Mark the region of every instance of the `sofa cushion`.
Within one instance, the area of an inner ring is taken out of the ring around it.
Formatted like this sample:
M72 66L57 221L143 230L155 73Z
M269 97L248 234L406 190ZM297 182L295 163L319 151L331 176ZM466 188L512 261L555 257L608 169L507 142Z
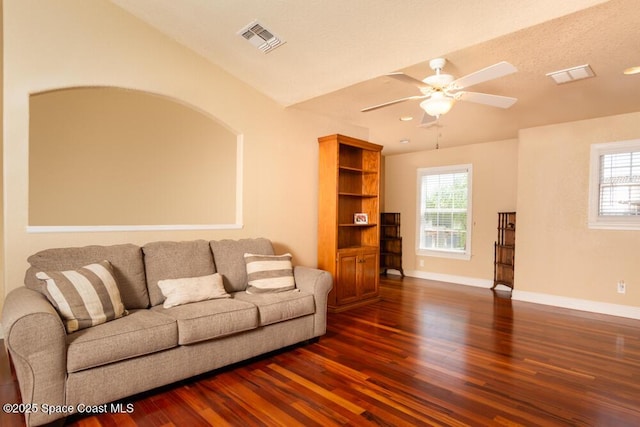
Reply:
M38 272L36 277L46 283L46 296L56 308L62 319L68 333L98 325L122 317L126 313L110 263L106 260L98 263L87 265L75 270Z
M276 293L250 294L243 292L238 292L233 294L233 298L237 300L249 302L257 306L260 318L260 326L263 326L315 313L315 302L314 297L311 293L295 291Z
M166 309L160 305L152 308L152 310L174 318L178 325L178 343L182 346L229 335L258 327L258 312L256 306L248 302L230 299L215 299L182 305Z
M165 298L158 286L159 280L199 277L214 274L215 269L210 248L207 242L203 240L175 242L155 242L144 245L143 250L151 306L162 304Z
M35 276L38 271L60 271L76 269L86 265L106 260L111 263L123 303L127 309L148 308L149 302L141 247L131 244L122 244L109 246L91 246L71 248L58 248L48 249L38 252L27 259L31 266L27 271L25 277L25 285L29 288L42 292L44 284Z
M67 356L67 372L75 372L171 348L177 346L178 340L177 325L175 319L153 311L147 309L133 311L129 315L95 327L82 330L67 336L68 351Z
M295 284L292 265L291 261L292 257L289 253L282 255L265 255L245 253L244 256L247 272L247 285L246 292L251 294L260 293L269 293L289 291L295 289Z
M225 290L223 284L221 275L218 273L194 278L168 279L158 281L158 285L166 298L163 304L163 308L170 308L179 305L212 299L221 298L228 298L231 296Z
M211 241L210 244L214 259L217 271L223 276L225 288L229 292L245 291L247 284L246 266L244 258L244 253L250 253L268 255L273 255L274 251L270 241L264 238L257 238L253 239L248 239Z

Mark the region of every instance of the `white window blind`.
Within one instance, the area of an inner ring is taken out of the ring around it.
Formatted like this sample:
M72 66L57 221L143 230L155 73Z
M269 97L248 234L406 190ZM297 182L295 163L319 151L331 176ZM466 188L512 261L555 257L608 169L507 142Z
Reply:
M640 229L640 140L625 141L593 144L591 148L591 157L589 189L589 227L594 228L623 229Z
M607 154L600 156L599 212L600 216L631 215L640 215L640 151L630 152L611 154Z
M471 216L471 165L461 165L457 166L418 169L419 205L419 218L417 242L419 243L418 253L424 255L446 256L470 258Z

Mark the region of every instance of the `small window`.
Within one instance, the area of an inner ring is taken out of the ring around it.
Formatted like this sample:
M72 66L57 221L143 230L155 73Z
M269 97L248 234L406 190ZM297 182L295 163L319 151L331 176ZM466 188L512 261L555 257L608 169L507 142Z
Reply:
M628 229L640 229L640 140L596 144L591 145L589 215L589 228Z
M472 165L463 165L418 169L418 223L417 227L418 235L416 239L418 243L417 255L446 257L464 259L471 259L471 201Z

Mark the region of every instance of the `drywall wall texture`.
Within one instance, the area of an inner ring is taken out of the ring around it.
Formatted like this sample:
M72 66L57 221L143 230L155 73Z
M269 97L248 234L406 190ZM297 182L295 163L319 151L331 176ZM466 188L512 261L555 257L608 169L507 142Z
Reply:
M401 232L403 237L403 264L405 272L418 276L429 277L445 276L454 279L467 278L472 282L481 281L487 282L493 279L493 246L496 238L497 212L515 210L516 200L517 154L518 140L501 141L397 155L386 156L385 185L385 210L391 212L402 212ZM420 256L416 255L417 203L417 168L466 164L473 164L472 199L473 206L472 247L472 255L470 261L462 260ZM421 259L425 265L420 266Z
M342 133L367 140L367 130L295 110L286 109L106 0L61 0L44 2L36 0L5 0L4 5L4 119L5 129L4 152L5 160L5 266L3 299L6 292L22 284L29 255L43 248L129 242L140 244L155 240L215 239L264 236L274 240L277 250L291 250L296 263L314 266L316 262L317 184L317 136ZM140 90L183 101L214 117L238 134L243 135L244 144L243 185L243 228L239 230L189 231L160 231L32 234L25 231L28 224L28 198L29 94L76 86L113 86Z
M29 226L106 226L199 225L234 224L236 219L236 174L238 137L213 118L179 101L144 92L111 87L84 87L51 91L30 96L29 163Z
M589 165L591 144L640 138L640 113L634 113L522 130L519 135L517 212L517 257L515 273L515 283L518 290L621 305L640 307L640 279L639 258L640 231L589 229L587 225L589 188ZM617 294L617 283L623 279L627 285L626 294Z

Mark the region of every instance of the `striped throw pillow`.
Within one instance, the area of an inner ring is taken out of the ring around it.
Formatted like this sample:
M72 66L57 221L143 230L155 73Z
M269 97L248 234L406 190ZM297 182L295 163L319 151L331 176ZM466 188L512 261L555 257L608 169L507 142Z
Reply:
M291 261L292 257L289 253L281 255L264 255L245 253L244 257L246 265L247 275L247 287L246 292L252 294L263 293L280 292L294 290L295 286L292 263Z
M40 272L36 273L37 278L44 281L48 299L56 308L63 320L67 333L70 333L116 319L127 314L123 304L113 272L111 264L107 261L87 265L76 270Z

